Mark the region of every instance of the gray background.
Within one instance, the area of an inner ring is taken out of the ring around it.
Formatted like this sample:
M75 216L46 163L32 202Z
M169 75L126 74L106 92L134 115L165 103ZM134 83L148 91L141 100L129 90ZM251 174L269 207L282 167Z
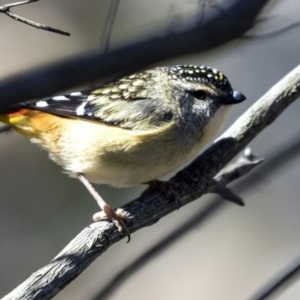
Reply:
M195 228L175 245L146 266L114 293L111 299L213 299L247 299L272 276L294 261L300 254L300 218L299 183L300 167L296 157L279 170L261 178L261 184L240 195L246 200L246 208L230 205L203 226ZM24 280L33 272L47 263L81 230L91 222L91 217L98 206L80 183L62 174L61 169L49 160L46 153L30 143L27 138L14 133L0 135L0 241L0 296L4 295ZM109 1L52 0L40 2L17 8L12 11L33 20L71 32L70 38L38 30L9 19L5 15L0 15L1 49L1 67L0 78L49 62L66 58L78 54L99 49L101 32L109 6ZM157 65L190 64L204 64L216 67L226 74L235 88L247 95L247 101L233 109L224 128L225 129L277 81L299 64L300 36L299 27L270 39L237 39L224 46L200 55L185 56L162 62ZM121 241L90 266L83 274L58 295L55 299L87 299L103 286L111 276L140 253L184 221L210 199L206 196L170 215L151 227L134 234L130 244ZM155 29L159 30L175 20L180 24L190 19L197 6L196 1L156 1L123 0L120 5L112 37L114 46L132 41ZM265 130L251 143L251 147L258 156L268 158L272 153L299 136L299 123L300 101L296 102L284 112L274 124ZM251 33L256 35L272 31L299 20L300 2L296 0L271 1L259 18L264 18ZM142 186L125 189L114 189L107 186L96 186L102 196L114 206L119 206L139 195L142 190ZM300 286L299 281L276 299L282 300L299 298Z

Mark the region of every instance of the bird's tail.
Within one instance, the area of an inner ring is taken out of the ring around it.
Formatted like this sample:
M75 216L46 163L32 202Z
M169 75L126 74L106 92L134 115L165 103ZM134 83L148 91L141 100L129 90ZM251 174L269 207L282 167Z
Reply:
M0 122L1 122L10 126L14 128L15 130L24 135L30 136L32 135L32 131L29 125L30 123L30 111L27 109L22 108L22 109L12 111L11 109L1 109L0 112Z

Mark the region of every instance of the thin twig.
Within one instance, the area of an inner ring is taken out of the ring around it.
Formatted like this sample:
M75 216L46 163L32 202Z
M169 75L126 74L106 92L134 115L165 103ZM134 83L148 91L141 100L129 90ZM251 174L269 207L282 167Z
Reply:
M215 193L220 195L223 199L228 200L237 204L243 206L244 204L243 200L235 193L227 187L229 183L243 176L249 172L255 167L264 161L264 159L255 159L255 157L251 152L250 148L246 148L243 154L239 156L237 160L231 163L223 169L216 175L212 184L209 190L209 193Z
M111 0L111 5L106 19L105 24L101 37L101 49L104 51L102 52L106 52L109 50L112 31L118 8L119 4L119 0Z
M24 1L8 4L1 6L0 7L0 13L3 13L15 20L36 28L56 33L67 36L70 36L70 33L57 29L54 28L40 23L35 22L18 15L11 12L10 8L27 4L38 1L40 0L27 0L25 1Z

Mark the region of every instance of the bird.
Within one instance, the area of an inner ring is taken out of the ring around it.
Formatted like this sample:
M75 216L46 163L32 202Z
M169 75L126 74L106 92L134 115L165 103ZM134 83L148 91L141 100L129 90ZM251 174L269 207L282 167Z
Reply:
M93 215L94 222L105 218L113 221L119 231L130 239L130 233L125 223L130 222L128 215L120 209L114 210L93 187L92 183L109 185L117 187L125 187L141 184L149 184L149 189L157 188L164 191L168 191L168 184L158 179L193 160L221 127L231 107L247 99L243 94L233 89L227 77L217 69L202 65L189 64L159 67L135 73L97 87L62 95L18 103L0 109L0 121L11 126L19 133L29 137L31 141L47 151L51 159L63 168L65 173L80 180L99 204L101 211Z

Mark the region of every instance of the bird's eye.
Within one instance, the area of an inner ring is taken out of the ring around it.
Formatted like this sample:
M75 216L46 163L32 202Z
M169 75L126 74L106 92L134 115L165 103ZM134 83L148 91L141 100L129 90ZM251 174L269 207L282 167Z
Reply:
M199 100L204 100L206 97L206 92L202 90L196 90L198 91L194 91L190 92L190 94Z

